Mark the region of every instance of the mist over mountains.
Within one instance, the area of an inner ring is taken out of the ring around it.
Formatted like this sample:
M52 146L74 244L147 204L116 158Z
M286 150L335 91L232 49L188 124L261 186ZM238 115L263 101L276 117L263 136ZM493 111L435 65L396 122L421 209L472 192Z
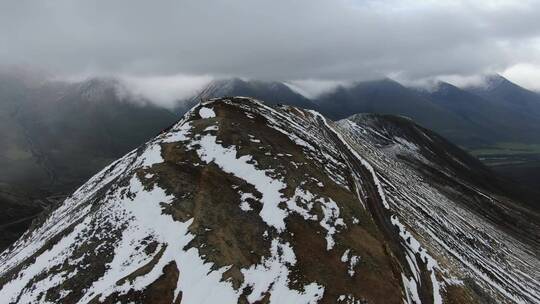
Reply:
M243 80L239 78L200 81L195 84L184 85L183 97L166 105L137 93L125 82L117 78L93 78L79 82L49 81L26 71L0 75L0 113L3 117L2 155L0 163L4 168L0 181L7 183L30 181L44 187L67 184L72 180L83 180L100 167L137 146L146 139L173 123L179 116L201 100L225 96L245 96L259 99L271 104L286 104L309 109L315 109L332 119L342 119L357 113L375 113L401 115L410 118L424 126L437 132L459 145L471 149L493 145L499 142L540 143L540 95L519 86L498 75L487 77L484 85L460 88L445 82L440 82L428 89L405 86L389 78L351 83L328 89L314 98L309 98L294 86L280 81Z
M501 141L540 142L540 117L539 113L540 95L513 84L500 75L487 77L486 85L460 88L445 82L438 82L435 87L428 89L408 87L388 78L380 80L358 82L345 85L339 85L322 93L314 98L308 98L293 86L285 85L281 82L246 81L239 79L214 81L200 91L195 99L225 96L247 96L261 99L271 103L281 103L316 109L333 119L345 118L356 113L380 113L402 115L410 118L429 128L438 132L460 145L468 147L480 146ZM187 104L192 104L194 100L189 98Z

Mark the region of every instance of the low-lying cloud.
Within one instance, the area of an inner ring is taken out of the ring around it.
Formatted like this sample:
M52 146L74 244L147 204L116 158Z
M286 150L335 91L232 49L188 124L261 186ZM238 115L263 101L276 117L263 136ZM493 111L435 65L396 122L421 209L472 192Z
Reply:
M119 85L119 93L129 95L131 100L143 99L167 108L174 108L179 102L192 97L196 95L200 89L209 84L214 79L210 76L190 76L178 74L179 75L161 76L147 76L143 77L133 76L122 76L118 77Z

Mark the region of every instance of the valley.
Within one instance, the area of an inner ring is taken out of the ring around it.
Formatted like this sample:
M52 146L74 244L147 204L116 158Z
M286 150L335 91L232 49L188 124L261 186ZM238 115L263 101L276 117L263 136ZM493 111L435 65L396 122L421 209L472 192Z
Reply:
M527 194L531 206L538 209L539 205L534 203L540 196L540 190L537 185L540 185L540 145L536 144L510 143L504 142L489 146L466 150L476 157L492 170L501 176L513 181L523 192Z

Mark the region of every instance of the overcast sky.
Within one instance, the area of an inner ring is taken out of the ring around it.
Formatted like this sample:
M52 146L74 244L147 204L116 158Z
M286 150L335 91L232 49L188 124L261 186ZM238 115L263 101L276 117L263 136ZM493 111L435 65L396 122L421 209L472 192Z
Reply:
M540 90L540 0L496 1L435 1L289 0L207 0L162 1L106 0L79 1L75 0L2 0L0 4L0 64L38 66L66 76L91 75L123 75L135 81L146 78L189 77L204 79L211 77L234 76L263 79L344 81L370 79L389 76L406 81L449 75L455 78L498 72L529 88Z

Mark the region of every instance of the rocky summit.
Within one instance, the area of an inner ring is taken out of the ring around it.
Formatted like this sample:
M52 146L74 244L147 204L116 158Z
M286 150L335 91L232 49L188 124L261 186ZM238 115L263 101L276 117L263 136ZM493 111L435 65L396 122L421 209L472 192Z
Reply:
M536 303L540 302L539 215L519 204L497 186L488 169L464 152L437 135L402 117L378 115L358 115L334 123L314 111L287 106L269 106L248 97L210 99L197 105L177 123L96 174L56 209L40 219L14 244L0 255L0 298L2 303L279 303Z

